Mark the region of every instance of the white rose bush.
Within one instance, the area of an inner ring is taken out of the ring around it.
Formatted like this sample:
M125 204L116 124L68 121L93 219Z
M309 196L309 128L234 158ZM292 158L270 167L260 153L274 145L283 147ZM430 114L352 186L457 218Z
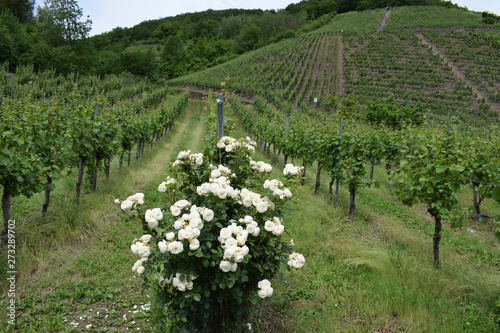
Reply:
M238 332L247 329L249 317L255 304L260 300L271 296L273 292L271 281L284 269L294 269L302 267L305 262L304 256L296 252L292 242L283 239L287 229L283 223L285 205L293 196L288 186L298 183L301 173L298 167L287 165L283 180L268 179L273 168L267 163L252 161L251 154L255 149L255 143L248 138L238 140L224 136L220 140L213 138L204 153L180 152L167 179L157 187L162 203L156 207L147 207L147 199L141 192L116 202L120 207L119 214L127 221L138 221L143 225L144 235L133 241L130 249L137 259L131 270L144 279L144 287L151 289L156 293L156 313L153 318L161 331L186 332Z

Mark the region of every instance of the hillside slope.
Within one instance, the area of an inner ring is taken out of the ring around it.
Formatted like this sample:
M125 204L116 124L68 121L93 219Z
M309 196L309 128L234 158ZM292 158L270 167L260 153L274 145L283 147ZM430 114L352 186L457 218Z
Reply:
M500 60L500 31L482 23L481 14L440 7L401 7L388 10L382 9L346 13L336 16L330 23L311 33L270 45L218 66L170 81L172 85L183 86L189 85L207 89L218 89L224 80L228 85L228 89L246 95L256 95L264 97L270 101L284 101L327 109L331 108L333 97L348 97L363 105L369 101L385 99L392 96L400 103L419 104L420 110L445 117L496 119L500 110L500 75L497 64ZM376 32L384 15L387 19L382 31Z

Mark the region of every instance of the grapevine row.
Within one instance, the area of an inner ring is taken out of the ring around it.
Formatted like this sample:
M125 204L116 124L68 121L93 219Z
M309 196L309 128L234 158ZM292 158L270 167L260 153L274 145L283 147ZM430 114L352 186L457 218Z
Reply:
M131 99L111 102L104 93L112 94L108 77L101 82L80 77L80 84L76 85L73 80L64 80L43 72L39 81L35 74L29 74L33 81L26 81L21 74L9 76L8 83L14 93L4 94L1 99L0 149L0 185L3 189L2 196L2 205L4 220L4 233L10 216L10 205L12 197L22 194L28 196L41 191L46 192L42 211L47 212L51 192L54 187L54 180L65 175L76 166L78 170L75 201L79 201L83 177L86 169L89 176L91 193L96 189L97 173L99 169L104 169L108 178L111 158L116 155L120 155L120 168L126 154L129 162L132 149L137 144L136 158L140 157L146 145L151 144L159 139L179 115L188 100L189 92L170 101L178 100L172 106L165 103L167 91L164 87L147 92L143 83L141 96L135 95ZM47 92L34 95L33 90L38 91L39 87L33 88L35 80L43 83L48 88ZM61 89L66 89L70 92L62 98L59 94L51 94ZM123 88L117 84L114 88L120 93L132 88ZM56 87L55 82L61 82L64 88ZM87 93L93 91L92 96Z

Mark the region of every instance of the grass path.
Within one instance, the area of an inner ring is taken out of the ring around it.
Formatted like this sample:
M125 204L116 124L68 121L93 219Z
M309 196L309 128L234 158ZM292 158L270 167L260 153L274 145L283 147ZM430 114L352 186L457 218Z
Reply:
M141 292L142 280L133 276L131 269L135 259L128 249L132 240L142 234L140 226L123 224L112 211L116 208L113 202L116 197L122 198L137 192L144 192L146 199L153 196L158 184L164 179L169 164L174 161L179 150L190 149L194 151L200 149L206 125L206 114L200 101L191 101L190 107L174 125L171 131L152 149L146 153L142 161L135 167L122 169L109 184L105 184L93 195L84 197L81 210L86 212L85 219L91 219L90 231L81 235L76 240L45 253L41 252L33 262L32 274L20 276L17 287L19 297L17 326L0 327L0 332L109 332L148 331L149 324L145 312L149 306ZM3 310L6 306L6 295L2 295L0 303ZM5 323L5 311L0 311L0 320ZM55 209L55 216L60 213Z

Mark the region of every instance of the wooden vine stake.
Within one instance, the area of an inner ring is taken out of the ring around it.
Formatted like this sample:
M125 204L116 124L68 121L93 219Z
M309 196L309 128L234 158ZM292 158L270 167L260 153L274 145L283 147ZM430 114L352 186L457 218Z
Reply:
M224 135L224 96L222 95L218 95L216 99L217 103L217 134L219 141ZM219 163L222 164L222 158L221 151L219 148Z

